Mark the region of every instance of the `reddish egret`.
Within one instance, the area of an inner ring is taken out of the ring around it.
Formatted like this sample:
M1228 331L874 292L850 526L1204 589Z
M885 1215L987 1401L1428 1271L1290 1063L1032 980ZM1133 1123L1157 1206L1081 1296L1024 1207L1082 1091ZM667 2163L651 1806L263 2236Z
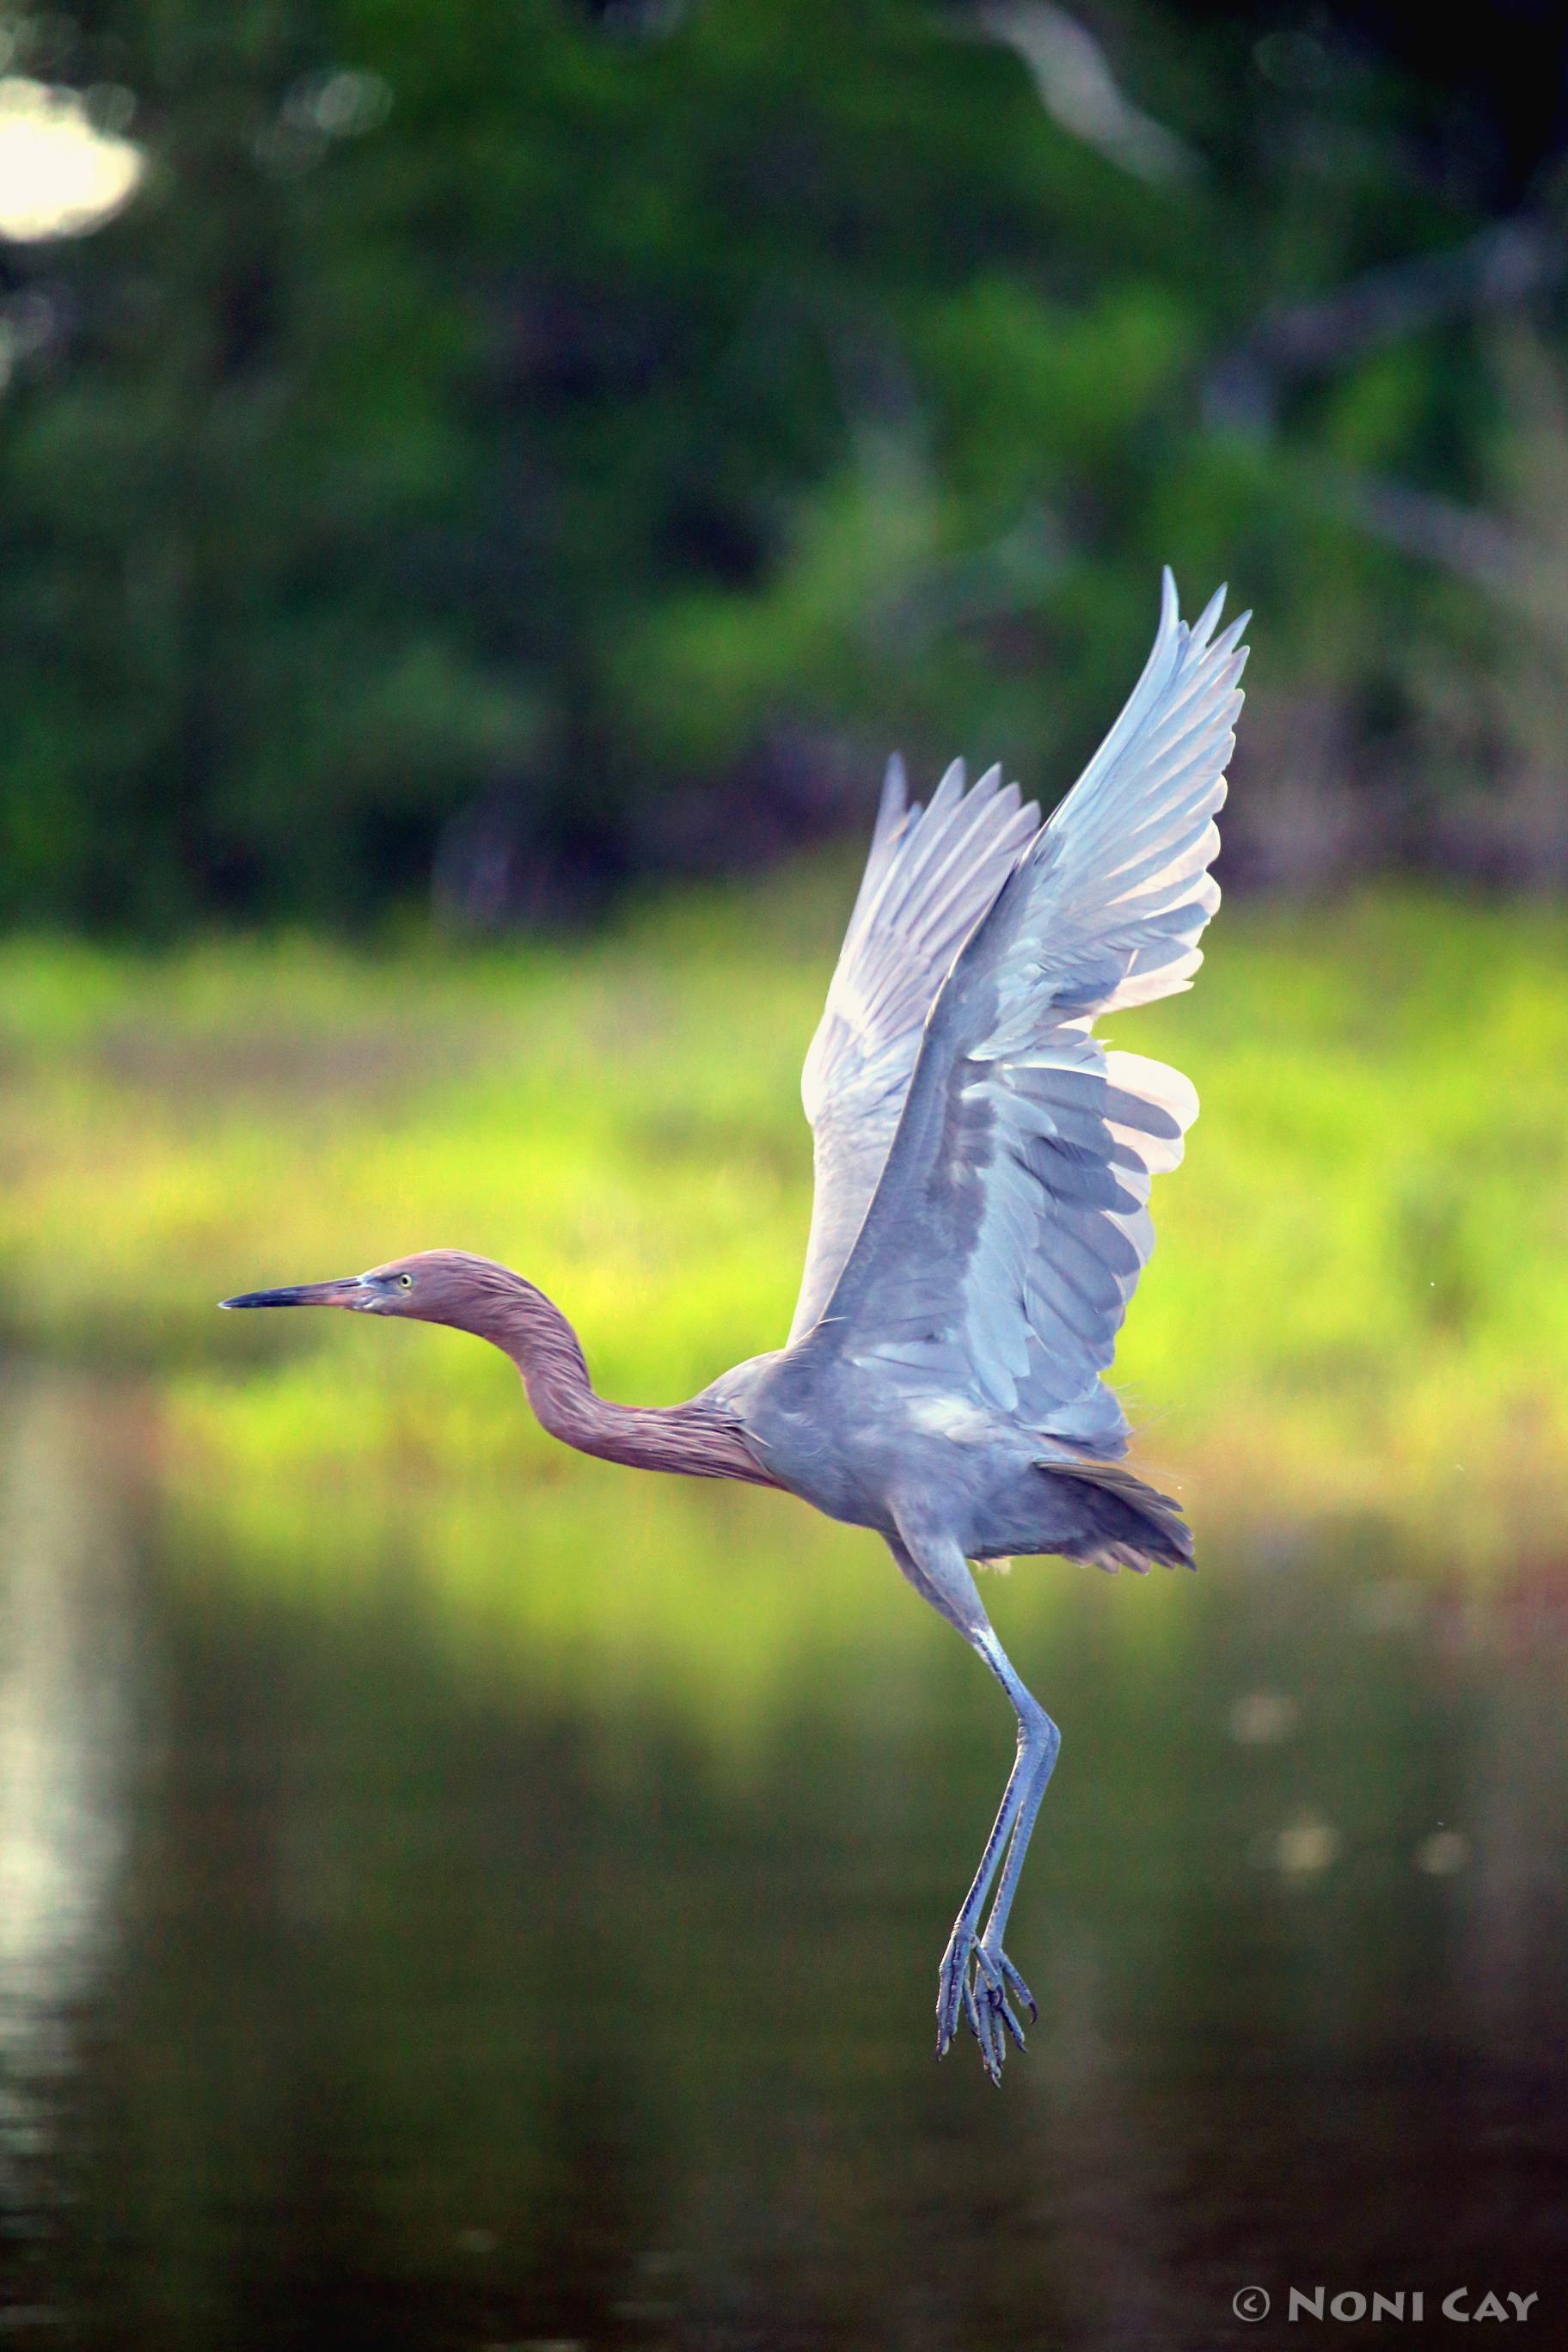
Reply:
M1032 1997L1002 1943L1031 1831L1058 1753L1059 1732L1015 1671L990 1623L971 1565L1049 1552L1110 1570L1192 1563L1192 1542L1177 1506L1120 1465L1129 1425L1102 1373L1153 1237L1147 1206L1152 1174L1177 1164L1197 1097L1179 1073L1097 1040L1094 1019L1184 989L1201 960L1197 941L1220 897L1210 870L1237 709L1246 614L1215 638L1223 589L1194 625L1182 623L1167 571L1157 636L1142 676L1105 741L1048 823L992 769L966 791L963 765L950 767L927 808L908 803L900 763L890 764L868 859L802 1086L815 1142L816 1193L803 1286L787 1344L727 1371L692 1401L658 1411L616 1405L595 1394L574 1329L539 1289L497 1263L450 1250L421 1253L357 1276L237 1297L229 1307L328 1306L446 1324L489 1339L514 1360L545 1430L581 1451L640 1467L776 1486L885 1538L903 1576L973 1645L1005 1690L1018 1718L1017 1753L996 1818L939 1967L938 2056L965 2019L994 2081Z

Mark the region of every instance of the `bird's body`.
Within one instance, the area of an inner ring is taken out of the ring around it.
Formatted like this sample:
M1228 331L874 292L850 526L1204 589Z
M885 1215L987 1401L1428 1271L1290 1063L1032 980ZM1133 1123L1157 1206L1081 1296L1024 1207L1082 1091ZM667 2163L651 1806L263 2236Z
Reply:
M992 771L966 793L962 767L952 769L927 809L908 805L898 762L890 770L865 877L802 1087L816 1140L816 1186L805 1276L788 1344L734 1367L688 1403L650 1412L598 1398L573 1327L538 1288L492 1260L430 1251L346 1280L246 1295L228 1306L330 1305L449 1324L489 1339L514 1359L543 1427L579 1450L635 1466L779 1487L828 1516L881 1535L905 1577L974 1647L1006 1689L1019 1718L1018 1754L997 1819L944 1954L938 1990L939 2055L966 2015L994 2079L1028 1994L1001 1942L1037 1809L1054 1765L1059 1736L1005 1658L983 1606L970 1564L1049 1552L1110 1568L1191 1563L1192 1543L1178 1507L1121 1465L1127 1423L1102 1374L1152 1238L1147 1207L1151 1175L1177 1162L1197 1099L1175 1071L1104 1047L1091 1031L1095 1017L1187 986L1218 892L1209 873L1238 696L1240 621L1215 641L1218 597L1194 627L1180 623L1168 572L1159 633L1142 677L1104 745L1046 826Z
M1088 1556L1087 1544L1109 1541L1124 1524L1126 1472L1086 1461L1049 1434L1019 1427L985 1404L915 1374L878 1363L835 1343L832 1328L819 1326L789 1349L745 1362L712 1383L702 1396L731 1421L771 1481L830 1517L895 1538L900 1502L940 1505L946 1527L970 1560L984 1563L1045 1552Z

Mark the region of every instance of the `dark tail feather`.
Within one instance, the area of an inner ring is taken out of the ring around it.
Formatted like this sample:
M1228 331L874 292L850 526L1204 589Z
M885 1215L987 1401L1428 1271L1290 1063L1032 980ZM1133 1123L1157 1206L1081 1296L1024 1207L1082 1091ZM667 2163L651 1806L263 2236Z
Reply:
M1070 1555L1114 1573L1124 1565L1142 1574L1157 1562L1172 1567L1194 1567L1193 1538L1177 1503L1121 1466L1100 1462L1055 1460L1039 1465L1053 1476L1075 1480L1089 1510L1090 1528Z

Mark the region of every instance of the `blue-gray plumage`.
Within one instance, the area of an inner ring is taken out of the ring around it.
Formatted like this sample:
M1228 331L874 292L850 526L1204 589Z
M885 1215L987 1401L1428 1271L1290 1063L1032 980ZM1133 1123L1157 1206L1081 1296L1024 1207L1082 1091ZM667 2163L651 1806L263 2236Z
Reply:
M1192 1564L1191 1540L1177 1507L1120 1465L1128 1423L1104 1378L1125 1309L1152 1247L1151 1177L1178 1163L1197 1097L1179 1073L1099 1041L1094 1020L1189 986L1219 893L1210 872L1240 695L1245 616L1215 637L1224 591L1187 625L1166 572L1158 634L1143 675L1100 750L1047 824L990 770L968 792L955 764L925 809L908 803L900 763L890 765L869 858L802 1085L815 1140L816 1196L801 1294L786 1347L738 1366L685 1405L648 1412L598 1398L570 1323L536 1287L493 1262L450 1250L422 1253L346 1280L245 1295L226 1306L329 1305L451 1324L492 1340L516 1360L545 1428L584 1451L639 1466L778 1486L832 1517L881 1533L906 1579L971 1643L1002 1684L1018 1716L1017 1757L979 1868L953 1926L939 1971L938 2055L966 2018L994 2080L1031 1997L1002 1943L1033 1822L1056 1759L1059 1734L1005 1656L980 1598L971 1563L1052 1552L1107 1568Z

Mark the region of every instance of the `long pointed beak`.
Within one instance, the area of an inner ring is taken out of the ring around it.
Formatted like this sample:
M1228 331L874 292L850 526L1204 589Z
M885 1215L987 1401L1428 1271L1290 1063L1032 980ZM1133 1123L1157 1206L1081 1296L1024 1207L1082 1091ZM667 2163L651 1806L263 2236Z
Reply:
M243 1294L218 1302L222 1307L230 1309L314 1306L350 1307L360 1304L366 1289L362 1276L356 1276Z

